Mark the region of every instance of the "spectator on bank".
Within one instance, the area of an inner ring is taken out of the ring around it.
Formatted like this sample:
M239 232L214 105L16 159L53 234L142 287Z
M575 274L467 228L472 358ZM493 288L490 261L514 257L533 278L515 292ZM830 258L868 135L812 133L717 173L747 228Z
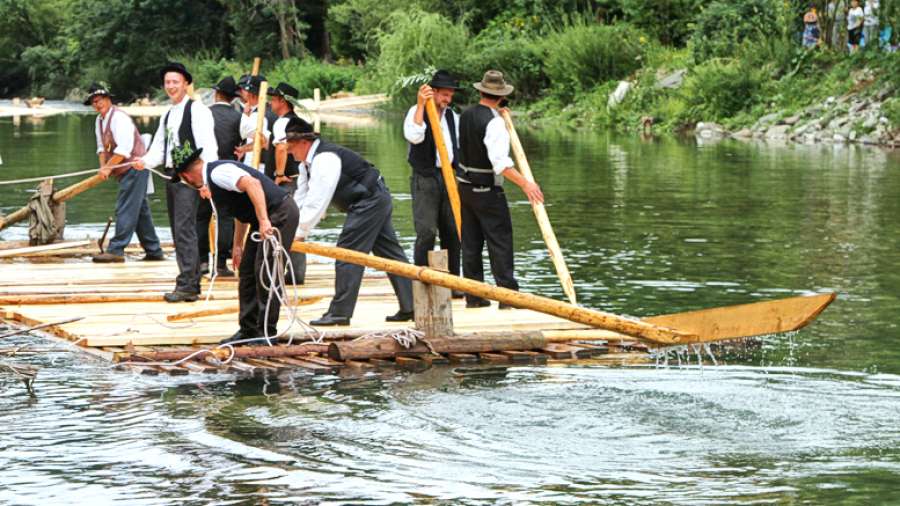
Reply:
M853 53L858 50L863 30L864 12L859 3L859 0L851 0L851 6L847 16L848 40L850 47L850 52Z
M864 9L864 25L863 29L864 35L864 43L866 47L873 49L877 49L879 44L879 20L878 16L880 7L879 0L867 0Z
M803 17L804 29L802 43L804 48L810 48L814 47L818 44L820 35L820 28L818 15L815 6L811 5L809 9Z
M847 9L846 0L833 0L828 4L827 11L828 19L832 20L831 31L831 41L833 49L840 51L844 51L847 44L847 40L844 29L845 25Z

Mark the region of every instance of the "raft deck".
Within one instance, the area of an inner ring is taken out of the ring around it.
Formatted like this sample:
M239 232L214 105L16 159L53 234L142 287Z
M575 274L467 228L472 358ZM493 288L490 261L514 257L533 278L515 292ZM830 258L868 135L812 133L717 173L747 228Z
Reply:
M171 289L178 271L175 261L143 262L134 254L125 264L93 264L88 257L42 257L39 262L22 258L0 262L0 317L8 321L28 326L50 323L74 316L83 320L42 329L53 337L74 344L83 351L112 362L126 361L124 366L145 374L232 373L269 373L298 368L317 374L391 366L420 370L441 363L544 363L556 360L592 360L598 363L642 363L649 360L643 343L617 340L609 343L592 339L590 344L554 344L541 348L470 354L452 353L398 354L387 359L339 361L328 358L326 347L318 347L301 356L254 358L235 358L224 365L208 353L178 365L146 358L157 352L199 350L211 347L237 330L237 278L216 278L210 300L172 304L163 301L163 294ZM452 300L455 333L492 333L514 331L589 332L585 326L533 311L517 309L500 310L495 302L489 308L467 309L463 300ZM384 317L396 313L398 306L386 274L366 271L351 327L321 327L338 340L414 327L413 323L386 323ZM298 317L307 322L324 314L333 295L334 265L310 256L304 285L296 287L301 303L297 308ZM305 339L301 328L294 326L295 343ZM279 329L288 325L287 311L283 309ZM207 293L210 279L202 280L203 297Z

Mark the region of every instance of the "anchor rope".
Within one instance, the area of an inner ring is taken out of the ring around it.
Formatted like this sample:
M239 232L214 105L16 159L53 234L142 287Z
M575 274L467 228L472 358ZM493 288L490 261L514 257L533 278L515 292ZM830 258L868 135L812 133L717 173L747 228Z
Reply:
M0 181L0 185L10 185L44 181L47 179L61 179L95 173L99 170L95 168L93 169L79 170L79 171L35 177L11 180ZM109 166L107 168L119 168L131 165L132 162L127 162Z

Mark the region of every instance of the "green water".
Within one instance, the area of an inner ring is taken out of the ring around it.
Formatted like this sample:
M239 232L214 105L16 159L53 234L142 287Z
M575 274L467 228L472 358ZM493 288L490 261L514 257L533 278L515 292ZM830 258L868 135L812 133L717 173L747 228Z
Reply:
M647 141L602 133L522 130L523 139L583 305L633 315L664 313L833 290L840 298L811 326L795 335L767 338L759 349L728 357L716 367L616 368L583 367L517 368L494 374L460 376L443 367L420 374L387 373L361 378L311 378L299 373L266 379L134 377L70 354L30 359L44 368L38 380L39 398L31 402L9 376L0 377L0 503L29 504L80 503L196 504L219 503L457 503L876 504L900 503L900 202L900 153L847 146L772 146L726 142L708 145L670 139ZM91 116L73 115L34 121L0 118L0 180L79 170L95 165ZM373 127L324 126L324 136L362 152L382 170L395 197L394 223L408 251L413 239L404 144L398 118L389 116ZM523 290L563 298L529 206L517 189L508 187L515 229L517 271ZM98 234L113 208L115 187L109 184L69 203L67 238ZM9 212L26 202L28 186L0 186L0 211ZM342 218L332 213L319 229L316 240L335 240ZM154 218L161 229L165 223L164 202L153 198ZM2 240L25 237L22 226L0 232Z

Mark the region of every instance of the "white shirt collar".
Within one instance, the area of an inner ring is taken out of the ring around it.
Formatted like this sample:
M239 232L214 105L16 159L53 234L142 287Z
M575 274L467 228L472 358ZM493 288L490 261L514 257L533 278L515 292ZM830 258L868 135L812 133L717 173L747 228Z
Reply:
M313 143L310 148L307 154L305 162L307 166L311 166L313 159L320 144L320 139L317 138Z
M179 108L183 108L187 102L189 98L190 97L186 94L185 94L181 101L175 104L173 104L172 108L174 109Z

